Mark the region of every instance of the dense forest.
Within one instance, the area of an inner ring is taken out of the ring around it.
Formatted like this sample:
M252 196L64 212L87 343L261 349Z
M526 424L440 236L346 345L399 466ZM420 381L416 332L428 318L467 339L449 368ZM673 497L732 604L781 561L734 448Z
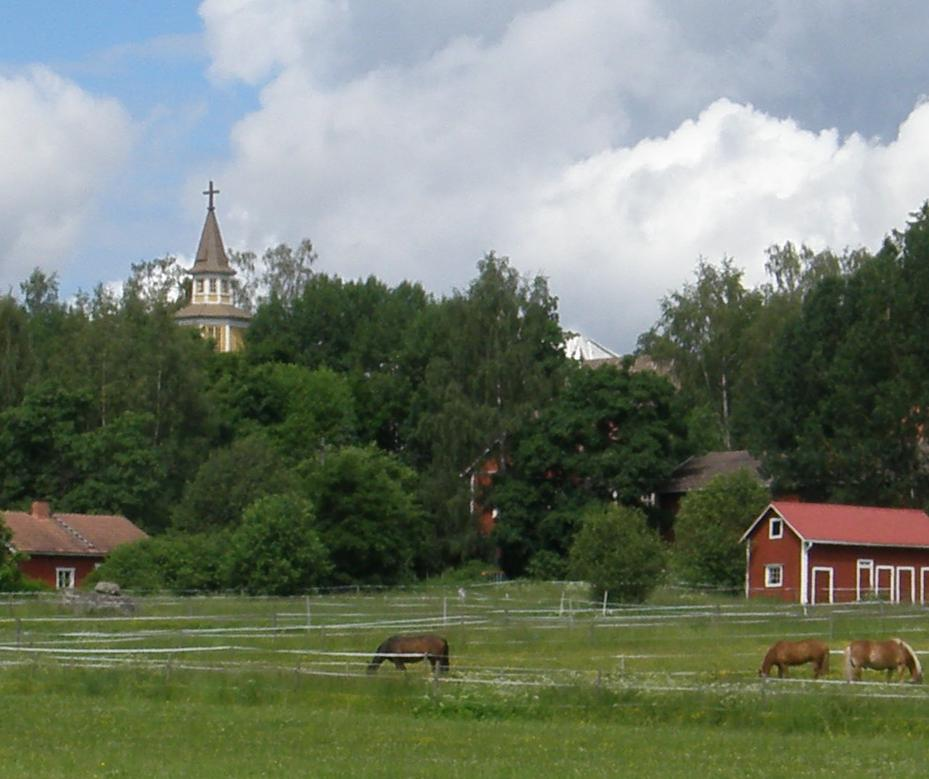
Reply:
M816 252L790 243L767 250L767 282L749 289L734 260L699 261L692 281L662 301L660 319L638 339L637 353L649 356L657 370L634 370L632 354L622 366L584 367L565 357L556 299L544 278L523 276L508 258L487 254L468 288L438 299L414 282L390 287L377 279L347 280L315 271L311 243L230 257L238 268L238 302L254 311L243 352L219 355L191 329L177 327L172 315L186 298L185 275L171 257L134 265L118 296L104 286L63 301L54 275L39 270L0 299L0 509L26 509L34 498L48 499L57 511L124 513L153 537L107 562L110 571L137 586L291 592L322 585L402 583L477 561L499 565L507 575L563 575L585 517L617 506L636 510L652 528L668 525L646 500L684 457L714 449L748 449L761 459L777 491L819 500L922 507L929 505L929 471L924 433L929 409L929 204L872 254L862 249ZM494 445L506 467L482 500L499 508L493 535L481 537L471 512L467 467Z

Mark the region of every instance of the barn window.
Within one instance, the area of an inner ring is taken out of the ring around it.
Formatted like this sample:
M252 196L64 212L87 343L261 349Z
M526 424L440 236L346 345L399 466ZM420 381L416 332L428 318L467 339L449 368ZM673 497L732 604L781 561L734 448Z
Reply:
M56 589L73 589L75 585L75 568L56 568Z
M783 537L783 520L778 517L772 517L769 522L769 539L778 539Z
M781 587L783 583L783 565L779 564L765 565L765 587Z

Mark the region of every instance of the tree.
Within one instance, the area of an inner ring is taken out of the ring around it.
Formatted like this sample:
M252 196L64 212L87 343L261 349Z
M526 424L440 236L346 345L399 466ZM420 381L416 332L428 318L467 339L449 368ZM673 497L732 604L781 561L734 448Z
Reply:
M332 568L328 553L316 528L312 505L306 500L291 494L267 496L258 500L246 509L242 522L230 538L228 556L228 581L233 588L241 588L252 594L289 595L303 592L323 582L329 574Z
M672 412L674 390L668 381L652 372L631 372L626 368L606 365L592 369L580 366L566 369L564 386L558 397L532 414L509 440L505 472L497 477L488 501L500 511L494 536L501 554L500 563L508 575L520 575L530 559L543 549L565 556L577 529L579 517L588 505L612 502L635 506L669 476L678 456L674 448L678 424Z
M334 575L336 583L397 584L412 580L418 563L423 566L426 553L426 528L422 512L414 496L415 473L392 456L370 447L346 447L328 452L317 462L306 462L307 492L316 508L317 523L323 542L330 552L335 569Z
M261 432L285 461L294 464L316 455L327 447L335 447L354 442L357 423L351 388L344 375L325 368L310 370L297 364L267 363L228 374L222 379L222 385L215 388L214 397L227 423L239 437Z
M262 497L291 491L296 488L296 481L282 458L262 434L235 440L228 446L214 449L185 487L182 497L175 507L172 518L172 526L177 530L190 533L205 532L235 528L241 521L246 508Z
M613 600L639 602L644 601L661 580L665 565L666 554L663 544L655 531L648 526L644 513L637 509L614 505L590 507L583 515L581 527L570 549L570 570L573 576L586 580L591 584L593 596L598 599L606 592Z
M226 554L228 547L227 533L215 532L208 534L191 534L171 533L117 546L87 580L90 585L98 581L114 581L125 589L147 592L167 591L185 593L220 590L226 587Z
M712 410L718 422L720 444L730 450L733 444L732 416L733 406L741 400L735 391L739 383L742 353L741 341L761 306L762 298L758 292L746 290L742 283L743 271L736 268L730 258L724 258L719 268L701 259L696 272L696 281L664 298L661 303L661 317L658 324L640 338L639 349L660 361L671 364L691 407L703 405Z
M0 514L0 591L15 591L23 588L23 578L17 564L18 556L10 550L10 545L13 535L3 520L2 512Z
M678 571L685 581L697 585L708 585L730 588L737 587L745 578L745 553L739 539L750 524L761 512L770 499L769 491L747 469L717 476L703 488L689 493L683 498L675 524L674 562Z

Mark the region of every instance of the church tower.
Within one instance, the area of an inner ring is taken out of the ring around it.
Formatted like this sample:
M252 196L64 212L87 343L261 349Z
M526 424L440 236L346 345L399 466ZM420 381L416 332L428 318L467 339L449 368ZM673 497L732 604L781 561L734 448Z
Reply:
M218 192L210 180L209 189L203 193L209 197L207 215L193 267L189 271L192 277L190 303L175 314L178 325L198 327L204 337L213 339L219 352L235 351L242 347L244 332L250 321L249 313L233 305L232 281L235 271L230 267L215 214L214 197Z

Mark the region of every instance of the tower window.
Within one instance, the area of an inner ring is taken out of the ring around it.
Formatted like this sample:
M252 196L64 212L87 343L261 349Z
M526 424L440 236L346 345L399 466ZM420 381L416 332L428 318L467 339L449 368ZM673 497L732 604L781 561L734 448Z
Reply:
M215 293L217 289L216 283L216 279L211 278L209 281L209 292L211 293Z
M199 293L203 293L204 289L204 283L203 279L197 279L196 284L196 291Z

